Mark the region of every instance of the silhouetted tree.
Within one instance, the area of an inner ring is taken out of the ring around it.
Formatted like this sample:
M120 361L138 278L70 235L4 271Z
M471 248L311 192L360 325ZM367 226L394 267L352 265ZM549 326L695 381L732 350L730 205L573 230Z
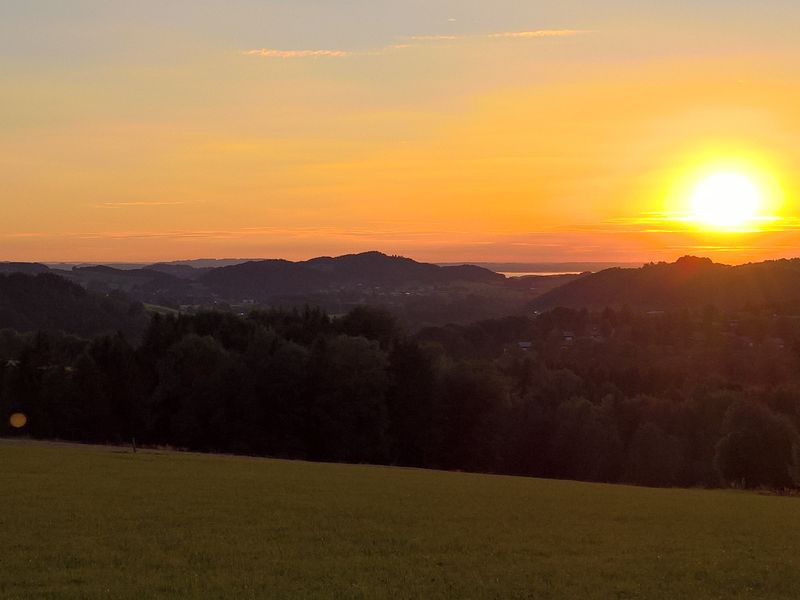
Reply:
M561 404L558 408L556 418L556 430L553 437L551 452L552 467L556 476L592 481L606 481L612 478L620 458L621 446L616 428L607 411L583 398L576 398Z
M257 311L243 317L212 312L194 315L154 316L136 349L121 334L106 334L87 340L53 331L29 333L0 332L0 433L9 434L8 416L17 410L29 416L25 433L35 437L125 443L134 435L144 442L204 450L336 461L385 463L653 485L730 485L782 487L795 484L800 413L800 354L786 344L800 334L794 319L774 319L775 309L793 315L794 307L771 309L756 306L737 314L697 309L650 314L623 309L593 312L564 309L534 317L519 316L424 330L408 336L384 310L361 308L338 320L315 308Z
M392 445L392 461L399 464L419 467L426 466L435 462L433 443L437 435L431 418L436 407L437 380L437 371L432 358L414 341L404 340L395 343L389 355L387 405L389 425L389 434Z
M632 483L650 486L671 486L677 483L683 466L682 445L680 440L663 432L661 428L651 422L647 422L637 429L627 450L623 480Z
M385 462L388 453L386 396L388 381L386 370L387 358L376 342L360 337L340 336L317 340L312 349L309 366L311 394L307 416L308 448L312 458L326 460L360 462Z
M753 402L740 401L732 405L726 414L723 426L723 436L717 445L714 461L720 475L728 484L748 488L761 487L790 487L796 483L798 460L798 445L800 441L797 431L787 419L776 415L767 408Z
M217 450L226 448L228 436L226 417L228 403L235 398L239 382L231 374L231 358L226 350L213 338L190 334L172 346L158 363L159 383L153 394L151 413L151 432L157 441L197 450Z
M382 349L388 350L401 333L395 318L387 309L363 306L352 310L339 320L338 325L344 334L354 337L362 336L370 340L377 341Z
M491 470L497 465L500 453L498 425L501 421L501 411L506 407L508 400L505 382L497 372L485 363L461 363L447 368L443 374L434 419L438 441L439 464L445 468Z

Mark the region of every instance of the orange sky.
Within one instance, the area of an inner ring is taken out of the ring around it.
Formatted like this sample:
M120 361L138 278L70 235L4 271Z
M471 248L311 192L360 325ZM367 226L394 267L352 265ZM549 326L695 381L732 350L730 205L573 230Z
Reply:
M289 8L276 3L202 1L165 14L124 1L113 9L85 0L77 0L73 12L12 6L1 9L0 176L4 215L0 225L0 260L147 261L201 257L281 257L293 259L374 249L435 261L507 261L668 260L691 252L731 263L798 254L797 206L800 120L799 51L789 25L800 10L780 0L754 16L743 3L710 2L702 10L680 2L668 8L612 1L607 11L581 11L577 2L539 12L504 2L409 2L405 14L384 2L346 5L337 12L304 0ZM685 209L694 182L716 164L734 164L770 187L765 209L776 219L744 231L713 233L672 218Z

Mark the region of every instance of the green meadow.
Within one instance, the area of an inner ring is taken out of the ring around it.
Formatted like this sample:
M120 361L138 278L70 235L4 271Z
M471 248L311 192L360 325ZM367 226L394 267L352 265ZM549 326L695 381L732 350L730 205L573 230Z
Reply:
M0 598L570 598L669 598L800 598L800 499L739 492L640 488L471 474L149 451L0 440Z

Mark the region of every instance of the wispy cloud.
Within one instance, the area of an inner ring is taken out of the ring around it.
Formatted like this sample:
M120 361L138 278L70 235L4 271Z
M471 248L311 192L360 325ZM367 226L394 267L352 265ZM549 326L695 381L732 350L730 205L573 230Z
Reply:
M105 202L95 205L97 208L116 208L139 207L150 207L173 206L177 206L186 204L186 202L178 201L132 201L128 202Z
M453 41L461 39L466 39L472 36L444 35L416 35L412 36L406 36L402 39L407 39L413 41L419 42L434 41Z
M636 216L611 218L592 228L588 227L583 231L611 231L606 227L619 227L618 233L637 231L648 233L686 233L696 226L702 226L692 214L677 212L647 212ZM740 233L769 233L792 232L800 230L800 218L782 217L771 215L763 215L755 218L749 223L730 230Z
M546 29L544 30L516 31L498 32L483 34L453 35L423 35L407 36L405 39L419 42L473 40L486 39L520 39L573 37L586 34L591 32L586 30L568 29Z
M423 35L403 36L404 43L392 44L377 50L362 51L335 49L312 49L286 50L267 48L253 49L240 52L244 56L281 59L325 58L346 58L360 56L377 56L392 51L416 47L431 42L463 41L468 40L516 39L555 38L571 37L590 33L589 31L573 29L546 29L542 30L499 32L484 34L456 35Z
M554 29L552 30L540 30L496 33L490 34L485 37L494 38L543 38L566 37L571 37L591 33L586 30L564 29Z
M300 58L316 58L320 57L335 58L344 58L364 53L360 53L349 51L324 49L318 50L282 50L262 48L263 49L255 49L242 52L244 56L256 56L270 58L281 58L285 59Z

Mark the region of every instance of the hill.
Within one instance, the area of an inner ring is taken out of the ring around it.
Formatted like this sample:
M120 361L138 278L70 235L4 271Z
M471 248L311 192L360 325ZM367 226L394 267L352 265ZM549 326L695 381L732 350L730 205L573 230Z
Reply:
M122 292L139 301L157 303L166 299L168 303L190 297L197 291L193 281L204 273L206 269L194 269L188 266L175 266L167 264L143 265L124 264L92 265L73 265L62 263L55 263L51 266L37 263L10 263L0 263L0 273L11 274L18 273L31 275L49 273L65 278L93 292L104 295L114 292Z
M60 272L63 277L75 282L92 291L103 294L107 294L113 291L120 291L142 302L159 303L165 300L168 304L174 299L181 300L190 295L193 285L190 279L175 273L164 272L155 268L120 269L101 265L100 266L78 267L74 268L70 271Z
M579 308L595 308L627 306L640 309L663 310L682 308L699 308L710 305L735 310L749 306L770 307L800 304L800 259L770 261L734 266L713 263L710 259L686 256L673 263L650 264L638 269L615 268L584 276L546 293L534 300L532 307L541 310L558 307Z
M0 596L11 598L317 598L646 598L652 600L682 598L794 599L800 586L800 560L794 551L800 531L796 513L798 499L722 491L662 490L483 475L147 451L0 441L0 499L5 543L0 546Z
M132 303L122 295L103 296L89 292L80 286L52 273L33 275L15 273L8 275L0 274L0 329L10 328L20 331L57 330L88 337L106 331L121 331L133 337L138 336L146 327L148 319L141 305Z
M597 272L611 268L639 268L644 263L638 262L599 262L589 261L587 262L473 262L472 264L500 273L514 274L519 273L540 273L544 274ZM465 263L438 263L442 266L453 266Z
M52 267L30 263L0 263L0 272L55 273L95 293L103 295L120 292L142 303L178 310L196 311L211 308L243 313L256 308L317 306L335 314L341 314L357 306L381 306L389 309L411 328L455 322L462 323L511 314L523 314L532 298L559 285L575 276L509 278L474 265L439 266L374 251L337 257L321 257L298 262L277 259L242 261L236 259L184 261L146 265L127 264L109 265L72 265L53 263Z
M45 265L37 263L5 262L0 262L0 273L7 274L17 273L32 274L30 275L48 272L49 268Z
M337 257L322 257L300 262L281 260L254 261L215 269L205 274L200 280L217 294L261 299L280 294L298 294L345 287L396 287L406 285L444 285L456 282L489 283L503 282L505 278L501 275L480 267L468 266L441 267L433 264L421 263L405 257L389 256L376 251Z
M33 274L54 272L95 291L121 290L143 301L153 301L158 295L182 299L192 295L202 300L212 298L234 301L247 297L265 299L280 295L319 293L345 288L374 287L395 288L401 286L442 286L459 282L485 284L503 284L505 277L482 267L471 265L440 266L373 251L336 257L320 257L298 262L279 259L241 261L231 260L181 261L148 265L126 265L124 269L114 265L74 265L69 269L51 269L45 265L34 263L0 263L0 273L20 273Z

